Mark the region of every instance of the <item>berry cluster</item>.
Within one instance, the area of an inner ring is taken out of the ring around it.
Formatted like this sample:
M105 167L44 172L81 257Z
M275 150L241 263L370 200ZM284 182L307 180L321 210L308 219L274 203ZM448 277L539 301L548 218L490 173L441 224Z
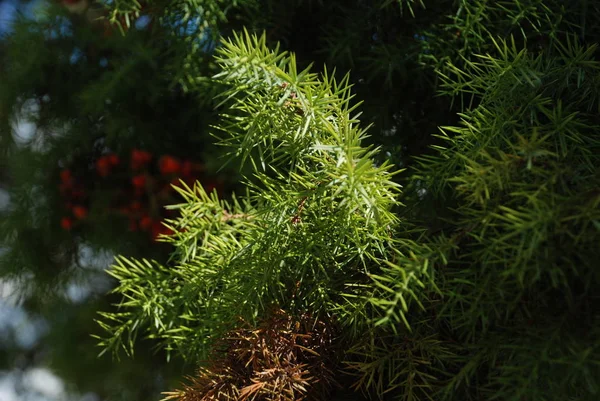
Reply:
M111 153L105 154L95 160L94 168L87 180L75 178L72 170L66 169L60 172L60 192L68 211L61 221L62 229L70 230L88 219L88 210L92 209L96 218L109 219L119 218L126 221L130 232L146 232L154 241L161 235L172 235L172 231L163 225L160 221L173 216L163 206L178 202L172 185L180 185L181 181L190 186L196 181L201 180L209 193L215 190L222 193L222 182L204 177L204 165L188 160L183 160L170 155L155 156L149 152L134 148L127 158Z
M62 218L61 223L62 228L69 231L73 226L75 221L84 220L88 214L88 209L87 205L88 201L88 193L80 181L75 180L71 170L65 169L60 172L60 183L59 188L61 196L66 200L65 204L67 209L69 210L69 215Z

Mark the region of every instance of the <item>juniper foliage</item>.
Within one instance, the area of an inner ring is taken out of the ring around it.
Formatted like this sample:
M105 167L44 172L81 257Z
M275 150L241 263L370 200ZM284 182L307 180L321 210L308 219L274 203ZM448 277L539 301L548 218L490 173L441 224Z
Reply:
M371 158L377 149L360 147L365 130L358 128L346 80L339 83L327 75L321 79L307 70L298 73L293 55L266 48L265 38L244 34L224 43L217 59L223 71L215 77L232 88L221 97L234 99L220 129L226 133L221 143L233 147L236 155L251 162L255 173L254 179L249 179L247 195L231 204L206 193L198 186L180 191L187 202L173 207L181 210L181 217L169 222L173 228L183 231L166 240L176 244L178 249L169 267L124 258L109 272L121 282L115 291L126 294L125 311L118 315L104 315L108 338L103 344L112 347L123 344L119 333L130 339L147 326L151 336L164 339L166 346L192 358L202 358L211 342L224 333L222 326L240 316L252 322L273 304L294 312L309 310L318 315L328 314L345 302L342 295L353 277L367 277L372 265L378 265L394 247L393 232L400 223L391 210L397 204L398 184L393 182L389 164L376 165ZM115 320L117 324L107 325L109 320Z
M296 313L306 310L325 316L336 316L342 332L338 346L347 348L345 359L349 372L359 375L355 387L372 394L410 400L433 399L519 399L523 396L544 399L590 399L597 393L598 349L593 340L598 329L593 290L597 288L598 198L596 96L598 63L594 57L595 46L581 46L574 37L546 53L532 53L517 46L514 40L494 42L498 56L480 55L477 62L465 59L463 69L448 64L454 75L441 72L442 90L477 96L477 106L461 113L463 126L441 128L446 146L436 146L437 155L421 157L412 177L424 204L442 204L441 228L434 231L411 228L414 210L404 213L398 198L401 194L388 164L375 164L376 148L361 146L366 132L358 128L347 80L337 81L324 72L321 79L307 69L298 73L293 55L267 48L265 38L243 34L223 43L216 56L223 71L214 78L231 87L222 96L227 107L219 127L223 144L232 148L231 155L249 162L256 174L248 180L249 194L231 206L196 189L185 190L181 217L169 223L185 232L164 240L178 244L171 266L157 266L145 261L123 260L110 271L121 283L116 291L125 295L122 314L103 316L108 336L102 344L113 349L145 328L150 337L160 338L167 348L201 359L237 315L250 320L263 315L269 305L279 305Z
M175 246L169 261L120 256L109 272L118 282L113 297L123 297L117 312L104 311L99 320L105 334L99 340L104 350L132 352L139 337L150 337L171 355L199 365L232 330L240 332L237 317L256 328L273 307L285 309L296 320L306 312L335 324L337 359L346 366L335 373L355 377L349 383L372 399L440 400L590 400L598 398L600 353L594 338L598 336L598 202L598 63L596 54L598 5L586 0L564 2L549 0L503 2L475 1L294 1L190 1L152 2L161 12L160 54L168 73L153 85L181 87L207 111L216 104L218 117L210 111L209 120L232 165L244 165L246 193L223 200L198 185L181 189L182 203L170 207L180 215L166 222L176 234L163 240ZM114 2L110 18L125 29L142 10L134 0ZM103 97L114 76L86 92L92 112L103 113ZM10 81L0 91L9 94L2 105L19 102ZM196 377L198 384L219 373L209 368ZM36 57L29 53L21 62L36 71ZM230 34L241 26L258 33ZM215 59L210 53L220 36L227 38L217 46ZM315 74L309 64L330 66ZM278 41L296 53L279 51ZM51 57L41 45L39 57ZM115 74L124 84L126 75Z

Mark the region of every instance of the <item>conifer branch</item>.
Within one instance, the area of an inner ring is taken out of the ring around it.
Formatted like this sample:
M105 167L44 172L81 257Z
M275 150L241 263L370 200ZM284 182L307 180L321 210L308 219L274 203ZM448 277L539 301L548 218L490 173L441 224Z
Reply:
M113 267L112 273L121 283L117 290L128 297L122 306L138 317L122 324L137 332L145 323L151 335L195 358L204 355L203 347L219 336L220 328L233 320L233 311L252 322L274 303L295 313L308 308L318 315L337 310L341 320L351 317L356 307L348 304L346 282L352 277L372 278L380 281L392 271L381 268L388 257L402 257L395 247L408 245L395 240L393 234L401 227L393 209L398 206L399 186L392 179L391 165L385 163L378 166L372 161L378 150L361 146L366 130L357 128L356 105L352 105L348 77L340 82L325 74L322 80L308 70L297 72L293 55L268 50L264 37L252 36L246 32L225 43L216 56L222 72L216 76L228 89L222 96L229 108L219 129L225 133L222 143L231 147L238 157L251 159L256 179L248 183L250 193L241 203L234 199L231 205L203 192L201 187L179 189L185 202L171 207L180 211L180 217L168 222L178 233L166 240L176 245L173 268L158 267L155 273L147 263L127 262L138 273L126 272L120 264ZM415 269L410 266L408 276L396 275L399 287L418 303L418 295L410 288L425 287L420 277L428 275L428 262ZM290 113L285 101L293 101L303 113ZM378 296L403 301L395 289L391 295L381 291ZM376 298L365 300L375 305L384 302ZM385 308L397 317L394 306ZM371 316L362 326L375 323ZM357 299L360 304L364 295L359 293ZM400 302L405 312L407 303Z

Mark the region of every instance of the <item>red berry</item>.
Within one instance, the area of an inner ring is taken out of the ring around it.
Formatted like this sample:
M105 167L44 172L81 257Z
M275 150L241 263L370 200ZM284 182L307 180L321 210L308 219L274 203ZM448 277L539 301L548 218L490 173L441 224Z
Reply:
M60 177L62 182L66 184L71 182L72 178L72 174L70 170L66 169L60 172Z
M170 228L163 225L162 228L161 234L171 236L175 234L175 232Z
M73 215L78 219L83 219L87 216L88 212L87 208L84 207L84 206L76 205L78 206L74 206L72 210L73 211Z
M71 230L73 223L71 219L67 217L63 217L61 220L61 226L63 229L68 231Z
M140 189L145 188L146 182L146 176L144 175L137 175L132 178L132 183L134 187Z
M167 155L160 158L159 163L159 168L160 172L164 175L173 174L178 174L181 169L181 164L176 158Z
M120 162L118 155L114 154L110 154L112 155L107 156L108 161L111 166L115 166L119 164Z
M140 219L139 226L142 230L146 230L150 229L153 225L153 223L152 219L148 216L145 216Z
M132 169L137 170L141 168L152 160L152 155L148 152L142 150L134 149L132 150L131 159L131 165Z
M98 173L100 176L105 177L109 175L110 173L110 161L105 157L100 157L96 162L96 169Z
M184 161L181 168L182 174L183 176L188 177L192 175L194 170L194 166L192 162L190 161Z
M156 222L152 225L151 236L152 234L152 239L155 240L157 239L161 231L161 224L160 222Z
M152 237L154 241L156 241L160 235L165 235L169 236L174 234L174 232L169 228L165 226L161 223L159 222L155 222L152 227Z

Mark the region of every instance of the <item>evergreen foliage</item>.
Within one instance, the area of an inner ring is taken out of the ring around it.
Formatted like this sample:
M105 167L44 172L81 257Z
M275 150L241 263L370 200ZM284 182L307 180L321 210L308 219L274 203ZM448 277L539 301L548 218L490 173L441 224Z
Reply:
M123 315L104 315L120 324L106 327L110 346L124 333L134 333L146 324L151 337L163 338L167 347L184 346L184 355L206 356L204 346L223 335L222 326L239 315L248 320L264 314L266 307L275 304L297 313L306 309L323 316L335 315L344 334L337 345L352 344L346 357L349 369L359 372L358 388L405 399L518 399L524 395L538 399L562 399L569 394L583 400L597 392L598 347L594 344L593 291L599 277L594 263L598 250L597 178L596 99L581 93L592 93L597 79L597 62L592 58L594 47L586 48L571 40L550 54L531 55L510 42L497 42L498 57L481 56L481 62L466 61L465 71L449 66L458 78L443 75L446 90L479 95L478 106L462 114L464 127L449 127L441 131L449 146L437 148L440 156L423 157L413 178L425 189L427 198L443 197L451 205L441 230L410 240L414 235L394 213L399 192L388 166L373 163L374 149L360 147L364 132L355 126L347 79L339 83L324 73L321 81L307 70L298 73L292 56L266 47L264 39L245 34L225 43L216 56L223 71L215 77L233 88L221 95L233 101L219 129L227 134L222 143L233 147L235 156L251 161L255 173L244 208L228 206L198 190L187 190L181 218L171 224L186 231L169 240L177 243L177 259L171 268L133 261L118 264L110 273L122 283L116 290L126 296ZM232 214L246 222L225 230L221 228ZM181 304L174 308L164 308L175 300ZM195 255L187 248L190 238Z
M297 72L293 56L266 48L264 36L259 38L247 35L237 37L220 49L218 61L224 71L216 77L232 88L221 96L235 99L221 130L227 132L223 142L251 161L257 179L250 183L247 197L230 205L206 194L201 187L180 191L187 202L181 205L181 218L171 221L173 229L184 231L169 239L178 245L173 266L162 266L143 261L122 260L110 273L122 283L115 290L127 294L126 313L105 316L119 324L106 327L109 334L107 345L120 344L115 332L130 338L149 323L152 336L165 339L170 348L176 346L184 356L202 358L207 352L200 347L223 334L221 326L235 321L237 314L251 322L273 303L292 312L310 310L317 314L328 313L341 302L346 283L352 277L366 276L370 264L379 262L393 247L392 233L399 221L390 210L397 202L398 185L393 182L389 164L375 165L371 159L376 149L360 148L364 131L357 127L346 81L339 83L326 76L321 80L307 71ZM167 308L166 300L176 300L175 308ZM290 300L289 291L296 291L296 296Z
M98 26L73 19L77 35L61 35L62 20L50 20L52 35L36 24L23 23L4 45L10 56L2 63L3 73L16 78L0 84L1 146L10 174L14 208L2 216L3 275L28 271L42 284L61 274L71 278L74 256L81 240L120 254L108 272L118 282L99 317L101 351L138 358L142 337L165 351L172 364L200 365L181 391L167 392L166 397L186 401L218 399L328 399L340 396L333 383L362 392L367 399L438 400L596 400L600 392L600 318L598 310L600 222L599 125L598 4L587 0L450 1L364 1L186 0L147 2L124 0L109 4L107 17L123 33L99 41ZM169 205L163 248L114 239L121 227L99 240L94 231L55 235L61 201L55 188L64 162L89 168L109 151L124 157L141 139L144 149L202 159L216 169L218 153L244 178L235 196L180 181L175 187L182 203ZM10 118L33 98L39 104L37 148L11 145ZM133 21L143 15L153 16L151 29L135 31ZM69 63L72 48L87 49L81 62ZM77 73L73 84L63 85L55 79ZM57 127L68 132L60 136L42 135ZM26 44L35 46L33 54L16 50ZM221 150L209 147L208 130ZM108 70L98 64L103 56L110 61ZM32 254L31 246L47 251Z
M457 70L445 83L446 90L479 97L479 106L462 114L462 126L442 128L441 136L448 145L438 148L438 155L422 159L415 178L424 182L430 196L456 204L445 219L448 224L436 235L441 243L453 248L439 281L444 303L436 314L470 353L463 355L465 368L451 380L453 392L486 371L475 392L469 390L464 397L516 399L524 394L535 399L590 399L598 390L592 377L597 376L599 349L593 338L599 327L591 311L599 306L593 293L599 282L597 265L599 236L598 214L598 97L594 94L600 65L595 58L596 45L584 46L571 39L547 52L537 55L517 48L514 42L497 42L499 57L481 56L479 62L467 62L465 70ZM448 398L457 397L448 390Z

